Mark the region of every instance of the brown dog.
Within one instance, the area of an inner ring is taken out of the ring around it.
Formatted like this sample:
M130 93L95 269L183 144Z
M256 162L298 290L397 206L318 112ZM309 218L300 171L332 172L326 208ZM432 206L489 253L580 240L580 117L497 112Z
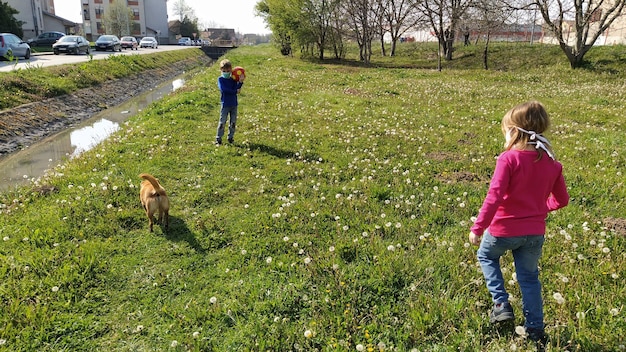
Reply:
M153 232L154 215L158 210L158 221L167 231L169 223L169 201L165 189L160 184L156 178L151 175L146 173L143 173L138 176L143 179L140 189L140 199L148 217L150 232Z

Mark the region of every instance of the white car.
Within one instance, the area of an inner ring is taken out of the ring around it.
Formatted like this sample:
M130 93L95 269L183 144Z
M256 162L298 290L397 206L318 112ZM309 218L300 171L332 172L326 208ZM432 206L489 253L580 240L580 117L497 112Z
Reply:
M192 45L192 41L191 38L187 37L181 37L178 42L179 45L190 46Z
M140 49L141 48L145 48L149 47L155 49L159 48L158 47L158 43L157 40L153 37L145 37L143 38L142 38L139 44Z

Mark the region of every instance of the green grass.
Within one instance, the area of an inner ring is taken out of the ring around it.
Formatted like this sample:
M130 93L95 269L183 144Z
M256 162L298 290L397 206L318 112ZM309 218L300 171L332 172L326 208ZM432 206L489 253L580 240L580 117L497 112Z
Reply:
M162 68L182 60L197 60L197 57L204 55L201 51L196 49L169 51L157 54L141 55L112 55L104 60L90 60L80 64L45 67L34 65L26 69L20 69L7 72L0 72L0 110L11 108L34 101L68 94L80 89L95 86L108 80L116 79L131 76L143 71Z
M605 218L623 220L626 213L624 182L625 155L623 73L594 69L570 71L557 53L540 65L522 64L502 70L450 67L441 72L432 69L398 68L413 60L403 55L394 69L389 59L377 58L372 66L312 62L281 56L268 46L238 48L227 57L247 69L247 80L240 96L239 122L235 145L213 146L219 110L218 69L213 66L186 82L185 86L130 120L118 134L91 151L60 165L32 186L0 194L0 271L1 275L0 349L15 351L99 350L114 351L180 350L209 351L354 351L360 343L366 350L471 351L534 350L533 346L509 330L489 326L490 299L467 236L471 220L481 206L502 141L500 118L513 105L534 98L545 103L554 122L549 136L562 163L572 199L569 206L550 215L541 266L547 330L551 337L550 351L616 351L626 346L626 290L623 279L626 261L624 235L607 228ZM165 234L158 225L151 234L138 198L139 172L154 173L169 192L172 205L170 231ZM519 326L523 323L517 284L508 282ZM512 257L503 257L506 281L512 280ZM403 53L418 50L418 46L402 46ZM566 299L562 305L553 297L557 292ZM614 60L603 65L619 67Z

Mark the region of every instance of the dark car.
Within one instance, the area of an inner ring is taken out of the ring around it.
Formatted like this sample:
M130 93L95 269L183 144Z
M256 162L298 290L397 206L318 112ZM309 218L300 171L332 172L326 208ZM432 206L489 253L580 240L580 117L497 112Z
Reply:
M95 44L95 48L97 51L100 50L109 51L107 50L116 51L121 51L121 41L117 36L113 35L102 35L96 40Z
M49 47L62 37L65 36L65 33L53 31L49 32L45 32L40 34L36 37L28 40L28 44L32 47Z
M74 54L79 54L83 52L89 55L90 51L90 44L84 37L75 35L66 35L58 40L55 44L52 45L53 51L56 56L61 53Z
M31 54L31 50L29 45L21 39L15 35L10 33L0 33L0 59L9 59L13 57L24 57L25 59L29 59Z
M132 50L138 50L138 43L136 38L131 36L125 36L121 38L121 47L125 49L129 48Z

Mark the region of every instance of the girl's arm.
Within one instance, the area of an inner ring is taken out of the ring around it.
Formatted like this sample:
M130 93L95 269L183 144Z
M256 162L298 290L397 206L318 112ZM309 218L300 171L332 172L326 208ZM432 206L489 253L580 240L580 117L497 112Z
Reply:
M569 196L562 172L554 185L550 195L547 200L546 203L549 211L553 211L561 208L566 206L569 202Z
M502 156L500 156L497 161L493 177L492 178L488 192L475 222L471 228L471 232L478 236L482 236L483 232L488 228L500 205L509 186L510 176L510 171L509 166Z

